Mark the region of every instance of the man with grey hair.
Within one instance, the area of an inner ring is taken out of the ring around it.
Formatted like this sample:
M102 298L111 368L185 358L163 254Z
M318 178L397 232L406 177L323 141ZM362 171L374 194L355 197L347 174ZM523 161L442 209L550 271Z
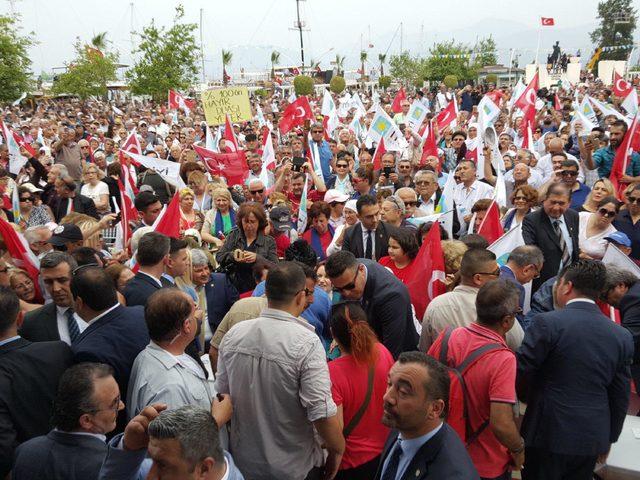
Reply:
M415 174L414 179L415 190L419 196L418 199L418 208L427 215L433 214L441 196L441 192L438 187L438 178L436 173L428 170L420 170Z
M32 252L40 258L53 249L53 246L48 241L52 235L52 231L47 226L41 225L30 227L24 232L24 236L27 241Z
M40 262L40 276L47 292L53 301L37 309L27 313L23 324L20 330L20 335L26 339L34 342L45 341L55 341L60 340L70 345L79 338L81 333L87 327L87 323L74 314L73 299L70 286L73 272L77 267L77 261L67 253L54 251L45 255Z
M219 429L229 418L231 409L230 400L226 397L223 402L215 401L211 411L190 405L168 410L166 404L156 404L148 406L129 422L123 434L116 436L109 442L107 454L99 475L99 480L142 480L146 478L157 478L183 480L244 480L243 475L235 464L231 455L222 449L219 439Z
M61 127L59 133L60 139L52 145L52 149L55 156L55 163L65 165L74 181L80 181L82 176L82 154L79 146L75 139L75 130L71 127Z
M216 388L218 392L230 394L234 400L233 417L233 432L230 449L244 474L253 480L268 480L276 478L286 478L292 480L317 479L323 478L334 478L340 464L345 445L341 429L336 416L338 410L331 396L331 384L323 346L313 327L306 322L298 318L307 305L307 297L313 294L307 287L305 274L301 266L294 262L281 262L269 270L265 286L268 306L258 318L237 323L224 337L219 348ZM319 443L315 438L314 429L318 434L328 453L326 460Z
M524 285L528 283L539 276L543 266L544 258L542 251L535 245L523 245L516 248L510 253L506 264L500 267L500 278L507 280L514 284L517 288L519 292L519 305L522 310L524 308L525 292ZM517 320L523 328L525 328L523 312L520 312L517 316Z
M328 142L324 138L324 128L321 122L315 122L311 125L310 130L305 131L304 140L304 146L305 152L311 151L313 159L317 154L319 157L324 183L326 184L331 176L331 162L333 159L333 154ZM311 142L308 138L308 133L311 133Z

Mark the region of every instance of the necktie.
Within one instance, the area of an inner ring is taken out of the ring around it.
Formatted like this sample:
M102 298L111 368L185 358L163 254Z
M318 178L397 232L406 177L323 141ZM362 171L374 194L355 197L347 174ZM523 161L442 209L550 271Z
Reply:
M560 248L562 252L562 263L561 267L568 265L570 258L570 254L568 248L561 231L560 224L560 220L555 220L553 223L554 230L558 238L558 243Z
M369 259L373 259L372 235L372 231L368 229L367 234L365 250L365 258Z
M70 338L72 344L76 342L80 335L80 331L77 323L73 315L73 311L70 307L65 313L67 320L68 327Z
M398 439L396 444L390 457L385 470L382 475L381 480L395 480L397 474L400 458L403 452L402 451L401 441L402 440Z

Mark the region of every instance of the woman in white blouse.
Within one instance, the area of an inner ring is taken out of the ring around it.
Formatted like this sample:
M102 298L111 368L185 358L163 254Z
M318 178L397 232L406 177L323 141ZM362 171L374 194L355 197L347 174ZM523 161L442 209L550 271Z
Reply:
M581 258L601 260L605 253L607 244L605 237L617 230L612 223L620 208L620 204L615 197L609 196L604 198L597 204L597 208L595 212L579 212L579 245Z
M109 189L107 184L100 180L106 175L94 164L86 164L83 174L83 178L84 184L81 189L81 194L93 200L98 212L102 215L110 212L109 197Z

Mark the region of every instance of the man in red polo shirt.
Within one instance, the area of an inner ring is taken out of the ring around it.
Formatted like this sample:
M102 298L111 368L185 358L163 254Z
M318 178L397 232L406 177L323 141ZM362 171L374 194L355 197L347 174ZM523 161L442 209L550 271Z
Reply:
M450 334L447 344L446 362L449 367L458 367L477 349L490 344L497 345L481 355L464 371L463 378L468 391L467 406L471 431L478 435L471 435L466 439L468 452L482 480L502 480L511 479L511 469L519 470L524 462L524 442L520 435L514 419L516 363L515 355L506 344L505 335L512 327L519 312L519 292L513 284L504 280L495 280L487 283L479 290L476 301L477 323L454 329ZM444 338L447 333L445 329L427 353L439 360ZM451 404L449 415L456 418L461 417L461 412L456 412L463 404Z

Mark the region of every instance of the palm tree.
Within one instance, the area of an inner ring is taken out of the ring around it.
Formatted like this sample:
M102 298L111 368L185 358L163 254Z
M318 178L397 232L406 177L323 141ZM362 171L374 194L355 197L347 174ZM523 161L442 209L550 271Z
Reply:
M336 68L338 77L339 76L343 76L343 69L345 58L345 56L341 56L338 54L336 54L335 61Z
M275 66L279 64L280 57L280 53L277 51L273 51L270 58L271 62L271 73L272 79L275 78Z
M107 42L106 38L107 36L107 32L102 32L92 37L91 42L91 46L96 49L102 51L107 48L106 47Z
M228 82L228 76L226 71L226 67L231 64L232 58L233 55L231 51L228 51L223 49L222 52L223 77L223 84L226 86Z
M320 65L320 61L316 61L312 59L311 59L309 63L309 71L310 69L313 73L314 74L316 73Z
M367 60L368 55L366 51L362 50L360 53L361 69L361 79L362 87L364 90L365 74L365 64Z
M384 64L387 55L385 54L380 53L379 55L378 53L378 59L380 62L380 76L384 76Z

